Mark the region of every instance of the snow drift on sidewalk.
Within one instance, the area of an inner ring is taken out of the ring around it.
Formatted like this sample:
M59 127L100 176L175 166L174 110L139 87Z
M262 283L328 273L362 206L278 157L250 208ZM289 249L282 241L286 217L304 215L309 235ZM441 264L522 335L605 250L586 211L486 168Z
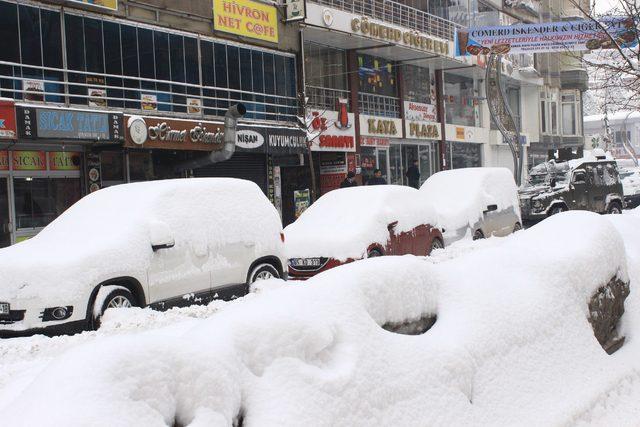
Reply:
M208 319L193 321L188 328L163 328L109 338L74 348L55 360L14 399L0 404L6 425L189 425L196 426L229 425L242 416L245 425L267 426L298 425L474 425L561 424L590 420L592 402L625 373L617 355L607 356L596 340L587 319L589 296L614 276L627 280L625 247L619 232L606 218L590 213L571 212L557 215L531 229L453 259L440 262L411 256L370 259L333 269L308 281L231 304ZM400 322L437 314L437 323L423 335L411 336L390 333L379 326L389 322Z

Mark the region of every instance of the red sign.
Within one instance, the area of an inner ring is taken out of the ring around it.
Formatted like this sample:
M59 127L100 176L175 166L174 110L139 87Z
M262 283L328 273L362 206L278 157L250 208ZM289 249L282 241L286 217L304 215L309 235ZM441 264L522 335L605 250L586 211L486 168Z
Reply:
M390 145L390 141L388 138L366 137L361 137L360 141L362 146L383 147L389 147Z
M355 152L356 148L355 141L355 129L352 124L354 119L353 113L347 113L346 106L337 111L312 112L311 130L320 135L312 140L311 149L314 151Z
M321 194L325 194L330 191L339 188L342 181L345 179L347 171L347 162L344 153L327 153L322 155L323 156L320 160L320 186Z
M16 123L15 106L13 100L0 100L0 139L16 139L17 131Z

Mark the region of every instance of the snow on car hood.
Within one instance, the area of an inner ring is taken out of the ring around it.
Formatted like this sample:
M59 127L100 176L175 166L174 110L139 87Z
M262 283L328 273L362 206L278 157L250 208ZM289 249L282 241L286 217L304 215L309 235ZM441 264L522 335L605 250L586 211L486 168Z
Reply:
M437 226L446 229L458 229L475 224L481 219L488 205L496 204L499 210L504 210L512 207L516 213L520 214L517 188L511 172L505 168L484 168L467 168L442 171L430 176L420 189L421 196L437 213Z
M377 243L385 246L389 237L388 225L397 221L396 232L408 231L421 224L430 224L435 217L431 208L420 199L418 191L413 188L393 185L344 188L332 191L324 195L310 207L293 223L286 227L284 231L286 237L285 250L288 258L321 256L344 260L351 258L360 258L365 254L370 244Z
M621 386L636 387L637 371L626 382L618 354L608 357L597 342L587 319L589 296L615 275L626 281L626 253L621 236L605 217L585 212L567 212L508 238L484 242L483 248L440 263L412 256L371 259L336 268L310 279L305 286L294 285L233 303L209 318L142 333L134 331L77 347L43 366L36 377L0 405L6 425L103 425L117 413L120 425L231 425L242 417L245 425L269 426L322 425L547 425L572 424L583 418L588 424L589 411ZM437 314L437 324L423 336L404 336L383 330L380 325Z

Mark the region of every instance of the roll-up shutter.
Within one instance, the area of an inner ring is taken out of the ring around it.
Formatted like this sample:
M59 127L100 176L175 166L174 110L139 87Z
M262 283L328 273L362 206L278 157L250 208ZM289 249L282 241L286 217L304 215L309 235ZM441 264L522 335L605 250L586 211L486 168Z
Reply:
M262 190L266 195L268 190L266 156L263 154L259 154L236 152L229 160L207 166L194 170L194 177L216 177L237 178L249 180L255 182Z

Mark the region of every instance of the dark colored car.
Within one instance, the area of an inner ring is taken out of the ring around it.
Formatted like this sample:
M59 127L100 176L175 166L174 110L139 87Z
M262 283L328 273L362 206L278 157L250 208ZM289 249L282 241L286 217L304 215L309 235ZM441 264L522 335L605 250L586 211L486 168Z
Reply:
M537 166L531 171L529 182L519 191L522 217L524 221L536 221L566 210L585 210L600 213L621 213L624 206L623 188L620 179L616 162L602 157L571 160L566 162L557 163L552 161Z
M431 226L433 215L429 208L419 196L419 191L408 187L386 185L348 188L333 191L323 196L300 216L297 221L285 228L286 243L285 248L288 260L290 279L307 279L321 272L343 264L366 258L389 255L402 255L411 254L419 256L427 256L435 249L444 247L441 231Z

